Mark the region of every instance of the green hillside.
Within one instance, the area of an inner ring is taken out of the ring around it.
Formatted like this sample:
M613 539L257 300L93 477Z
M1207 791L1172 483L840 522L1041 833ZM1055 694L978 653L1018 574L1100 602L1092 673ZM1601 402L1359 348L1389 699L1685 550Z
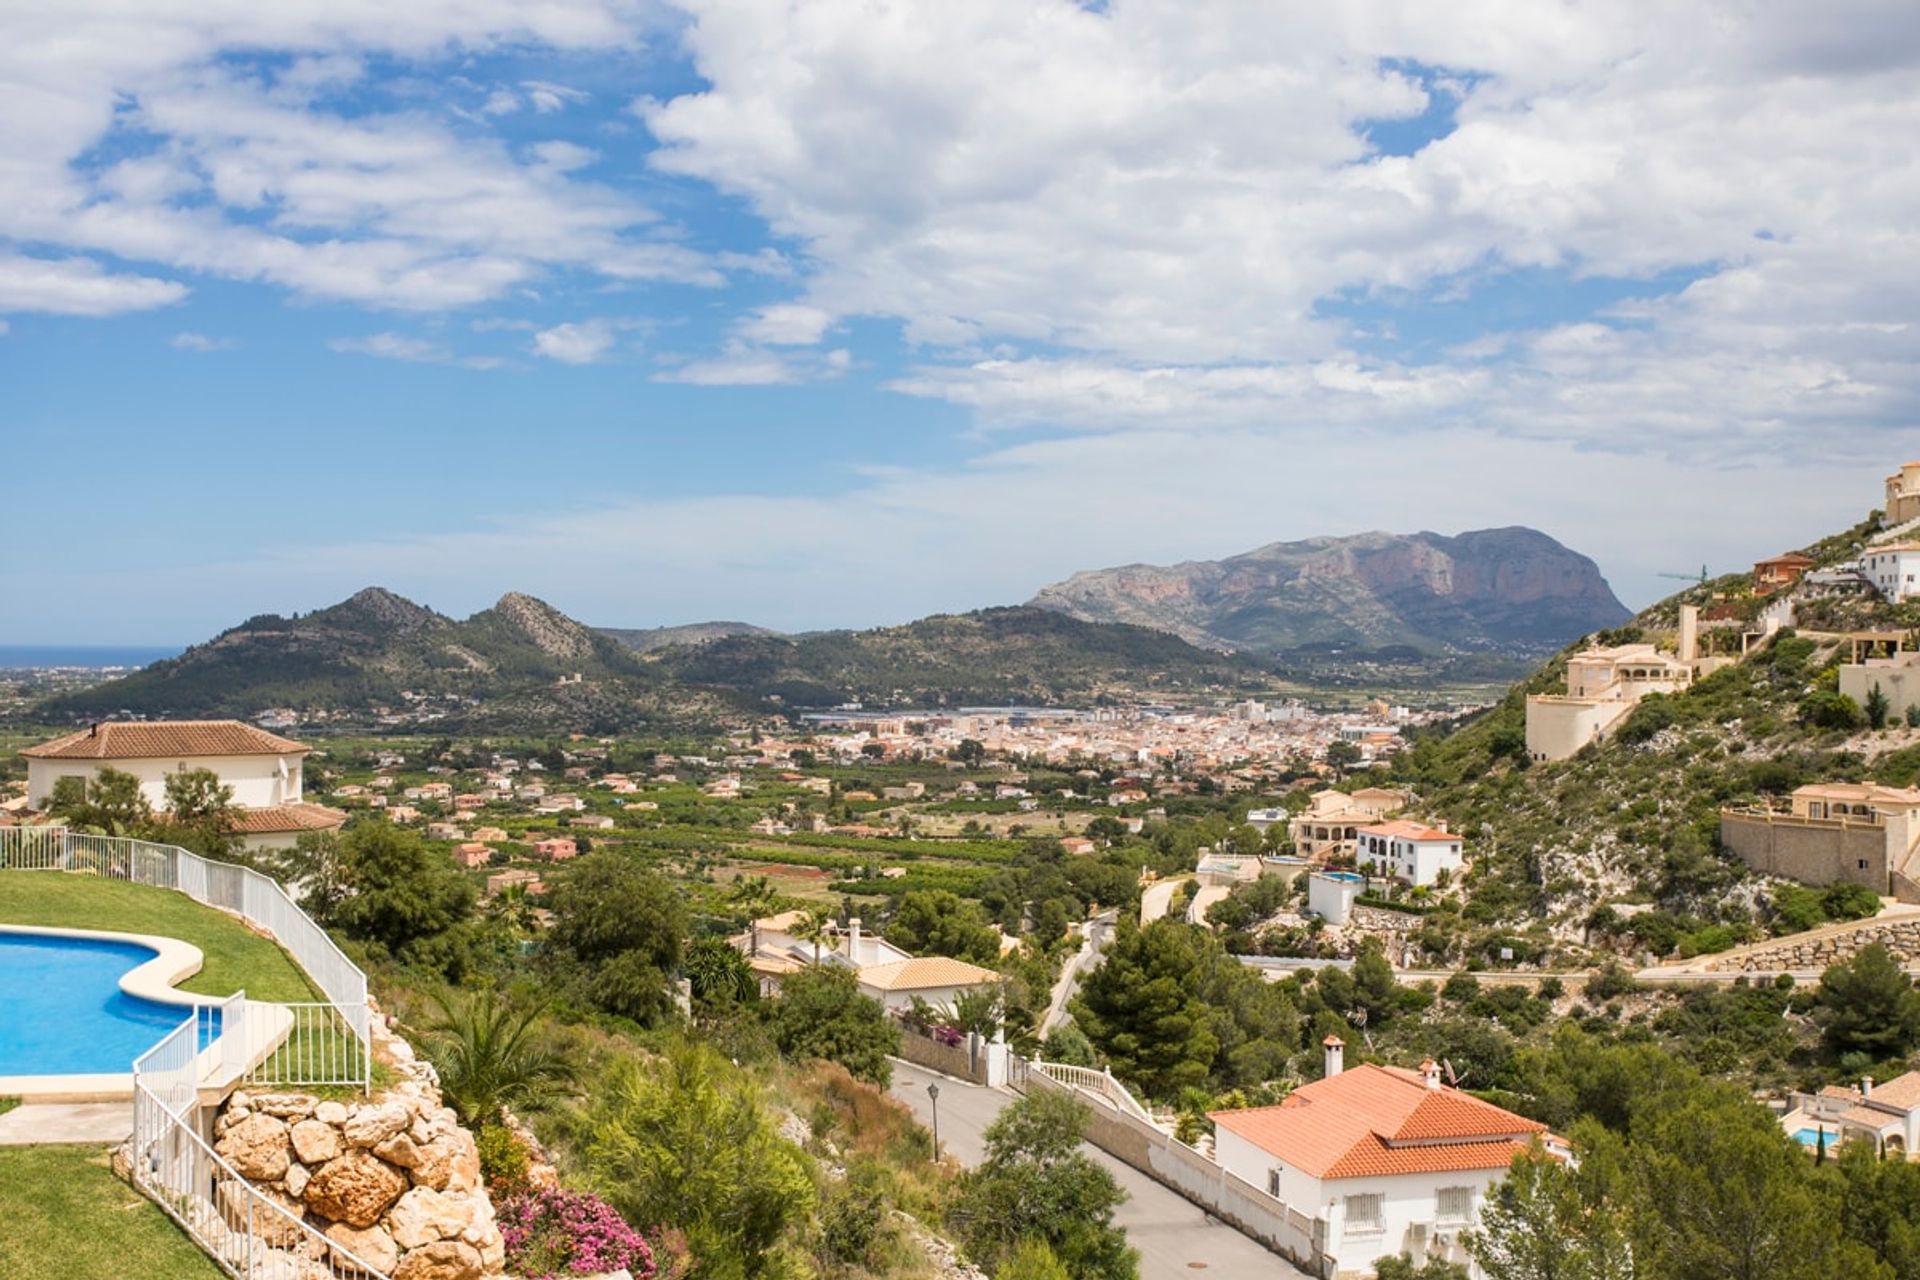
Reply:
M1920 731L1901 723L1870 730L1862 711L1836 693L1837 665L1848 657L1842 633L1803 627L1781 632L1742 660L1673 697L1651 696L1635 709L1616 735L1566 761L1539 764L1526 758L1524 696L1562 690L1567 657L1587 642L1560 653L1493 708L1451 733L1429 735L1380 773L1418 794L1421 809L1465 834L1474 866L1468 903L1457 915L1443 913L1421 931L1432 960L1502 963L1498 949L1508 947L1515 962L1584 955L1587 946L1656 954L1718 949L1744 939L1807 927L1808 895L1769 887L1717 844L1720 807L1780 797L1815 780L1871 780L1906 786L1920 773ZM1752 610L1743 575L1702 584L1651 607L1620 629L1596 637L1603 645L1650 639L1671 648L1681 603ZM1824 627L1911 629L1920 623L1915 609L1858 597L1803 607L1800 620ZM1872 522L1806 549L1824 564L1844 559L1874 527ZM1737 634L1706 629L1707 643L1738 648Z
M658 653L658 669L685 684L728 690L765 705L830 706L851 700L878 705L927 706L1024 703L1091 702L1262 688L1272 683L1266 668L1254 660L1202 650L1166 633L1132 625L1090 623L1029 606L929 617L901 626L856 632L834 631L803 636L737 635Z

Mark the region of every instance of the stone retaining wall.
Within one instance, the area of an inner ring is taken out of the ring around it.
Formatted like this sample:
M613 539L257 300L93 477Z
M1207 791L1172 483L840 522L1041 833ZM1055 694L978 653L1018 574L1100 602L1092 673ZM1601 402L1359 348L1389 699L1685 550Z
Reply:
M374 1099L345 1103L293 1091L239 1091L222 1104L213 1122L214 1148L243 1176L289 1212L303 1217L332 1241L396 1280L479 1280L504 1273L504 1246L481 1175L476 1141L444 1104L433 1069L375 1018L375 1051L401 1081Z
M1760 947L1711 962L1710 968L1726 971L1761 972L1817 970L1850 958L1866 947L1876 943L1884 945L1898 958L1910 962L1920 957L1920 919L1882 922L1866 922L1851 930L1835 933L1821 931L1798 938L1786 937L1772 945Z

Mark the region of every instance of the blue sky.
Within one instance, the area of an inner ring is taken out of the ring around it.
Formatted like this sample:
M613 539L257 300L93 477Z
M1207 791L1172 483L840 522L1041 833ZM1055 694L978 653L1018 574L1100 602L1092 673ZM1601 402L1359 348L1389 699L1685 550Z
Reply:
M787 628L870 624L1018 599L1080 567L1215 556L1313 534L1534 524L1593 557L1632 604L1665 593L1665 569L1737 566L1860 518L1890 466L1920 451L1911 297L1920 283L1917 17L1868 0L1805 18L1716 3L1473 7L1425 16L1388 5L863 5L557 0L531 15L505 0L392 4L155 0L136 17L80 0L0 19L0 110L36 124L0 142L0 417L13 470L0 528L14 552L0 582L0 642L191 642L255 612L307 611L375 582L457 615L523 589L594 623L641 626L729 616Z

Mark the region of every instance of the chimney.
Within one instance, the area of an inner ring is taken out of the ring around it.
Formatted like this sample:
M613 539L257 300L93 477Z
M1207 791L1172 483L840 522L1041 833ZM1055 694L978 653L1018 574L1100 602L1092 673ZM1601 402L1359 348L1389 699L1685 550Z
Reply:
M1323 1041L1324 1058L1323 1077L1329 1079L1341 1074L1343 1067L1343 1059L1344 1041L1336 1035L1329 1034Z
M1874 1082L1872 1076L1863 1076L1861 1080L1860 1090L1863 1098L1871 1097Z
M848 959L857 966L862 963L859 954L859 950L862 938L862 929L860 917L852 917L849 921L849 938Z
M1691 605L1681 605L1679 612L1678 658L1682 663L1693 663L1698 658L1698 607Z
M1441 1072L1438 1063L1429 1056L1420 1065L1419 1069L1426 1087L1430 1090L1438 1090L1441 1086Z
M1448 821L1441 819L1435 822L1435 829L1444 834L1449 832Z

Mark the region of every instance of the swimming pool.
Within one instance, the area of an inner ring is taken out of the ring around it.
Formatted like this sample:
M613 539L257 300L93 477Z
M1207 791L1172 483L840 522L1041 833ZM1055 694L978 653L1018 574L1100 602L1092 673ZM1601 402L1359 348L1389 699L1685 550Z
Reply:
M133 1061L186 1019L189 1007L126 995L118 986L122 974L159 956L157 948L131 942L29 933L0 933L0 1077L129 1073Z

